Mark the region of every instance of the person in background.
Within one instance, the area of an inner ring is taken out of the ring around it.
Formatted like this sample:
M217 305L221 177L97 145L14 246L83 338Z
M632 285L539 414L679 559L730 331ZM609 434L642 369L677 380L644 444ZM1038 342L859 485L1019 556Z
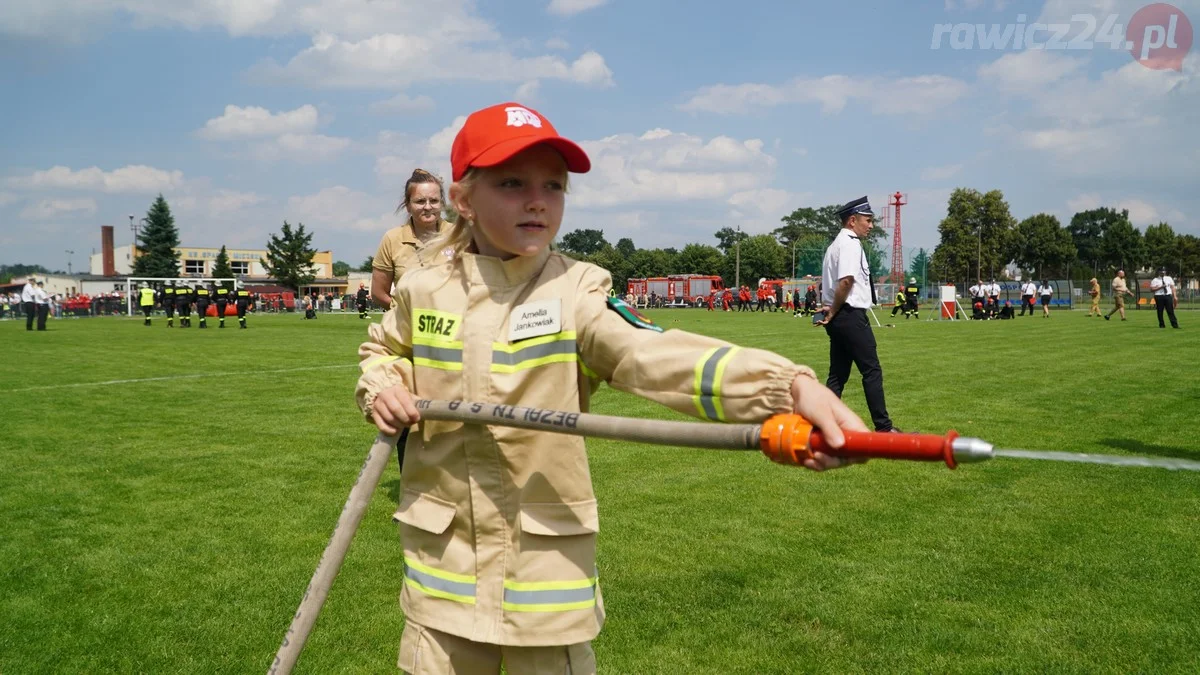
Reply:
M1022 286L1022 308L1019 316L1024 316L1027 308L1031 317L1034 315L1034 304L1037 291L1037 286L1031 279Z
M35 297L37 316L37 331L46 331L46 323L49 312L49 295L44 288L44 282L38 281L35 293Z
M919 320L919 309L918 304L920 293L920 288L917 284L915 277L909 279L909 283L905 290L905 295L906 303L905 314L906 320L910 315Z
M207 312L212 298L210 288L202 282L195 288L195 296L198 319L199 319L199 329L207 329Z
M148 285L142 284L139 289L139 302L140 308L144 315L144 326L151 326L151 317L153 310L155 299L155 293Z
M990 315L994 317L999 313L1000 309L999 300L999 296L1001 292L1001 286L995 279L991 279L987 286L987 295Z
M1104 315L1106 320L1110 320L1112 315L1119 312L1122 321L1126 321L1125 308L1125 295L1133 296L1129 290L1125 278L1125 271L1119 270L1110 284L1113 292L1114 307L1108 314Z
M22 310L25 315L26 321L26 331L34 331L34 323L37 311L37 282L33 277L29 277L22 288L21 297Z
M405 183L403 200L396 211L405 210L410 214L407 223L386 232L373 259L373 268L370 295L375 304L386 310L390 308L393 284L409 270L444 261L444 257L422 255L425 245L449 228L449 223L441 218L446 198L441 180L431 173L417 168Z
M1099 306L1101 292L1099 283L1096 277L1092 277L1089 281L1090 284L1088 293L1090 300L1090 307L1088 317L1096 316L1098 317L1102 315Z
M175 296L177 311L181 328L191 328L191 307L193 299L192 295L193 291L189 286L183 284L176 288Z
M1043 280L1038 289L1044 318L1049 318L1050 314L1049 309L1053 292L1052 288L1047 280Z
M173 281L167 281L160 295L160 302L166 316L166 325L168 328L173 327L174 321L176 299L175 298L176 292Z
M218 285L214 292L215 302L218 319L218 328L222 330L225 326L225 312L231 297L229 289L223 283Z
M356 304L360 320L367 318L367 310L368 296L369 294L363 283L360 283L356 296Z
M904 288L898 285L896 291L895 302L891 313L891 317L894 318L898 312L905 310L904 316L908 319L908 313L905 308L906 308L907 298L904 291Z
M1154 292L1154 298L1159 326L1161 328L1165 328L1164 317L1164 310L1168 316L1172 327L1176 329L1180 328L1175 315L1175 309L1177 305L1177 295L1175 282L1172 277L1168 275L1165 267L1161 267L1158 271L1158 275L1150 282L1150 287Z
M860 373L867 402L876 431L899 433L887 412L884 392L882 368L877 355L877 345L866 313L876 303L875 290L871 281L869 265L862 244L874 226L874 214L866 196L842 206L837 212L842 228L824 255L822 281L824 292L822 302L828 314L815 325L823 325L830 340L830 365L826 385L839 399L849 377L851 365L856 365Z
M977 282L968 289L971 299L972 306L978 304L981 308L985 306L985 297L986 293L984 289L984 285L981 280L977 280Z

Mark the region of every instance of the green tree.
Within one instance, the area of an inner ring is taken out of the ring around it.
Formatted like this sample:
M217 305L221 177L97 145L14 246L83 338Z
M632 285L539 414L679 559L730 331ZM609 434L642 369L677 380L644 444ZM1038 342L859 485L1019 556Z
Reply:
M675 258L662 249L638 249L630 260L631 264L630 277L635 278L645 278L669 275Z
M1070 233L1061 226L1057 218L1051 214L1040 213L1024 220L1016 227L1016 236L1011 239L1007 256L1022 269L1028 271L1030 275L1037 278L1058 277L1064 275L1067 267L1076 258L1076 250Z
M631 258L637 249L633 241L629 238L622 238L618 240L616 247L617 252L619 253L627 259Z
M1179 275L1181 284L1183 279L1194 279L1200 276L1200 239L1194 235L1186 234L1179 237L1177 254L1178 260L1170 268Z
M1101 240L1100 250L1102 265L1109 270L1124 269L1131 276L1145 263L1146 257L1145 244L1141 234L1128 219L1128 210L1122 210L1118 219L1112 220L1106 224Z
M1161 222L1156 225L1147 226L1143 235L1148 263L1154 271L1161 267L1170 268L1179 261L1179 239L1169 224Z
M749 237L741 244L740 259L740 279L743 285L753 286L761 278L775 279L785 277L790 271L789 251L779 244L773 235L763 234ZM728 281L735 280L738 276L734 267L736 263L734 255L726 255L726 274L722 275Z
M289 223L285 220L280 235L270 234L267 246L267 258L260 260L261 264L276 281L298 293L301 287L310 283L315 279L311 263L316 251L310 247L313 234L306 232L302 223L298 223L296 230L292 229Z
M612 247L604 238L603 231L594 229L582 229L569 232L562 236L559 247L565 253L574 257L588 256L597 253L606 247Z
M373 256L368 256L358 267L356 271L369 273L373 271Z
M938 277L945 280L990 278L1002 270L1009 261L1005 254L1011 251L1011 239L1014 235L1016 223L1000 190L994 190L984 193L968 188L959 188L954 190L949 199L947 214L939 225L940 242L933 252L931 266Z
M827 243L832 241L842 228L842 223L837 214L840 205L827 205L819 208L805 207L797 208L790 214L782 218L783 226L774 231L775 236L779 239L781 244L790 247L792 241L798 241L808 235L822 235Z
M213 266L211 276L215 278L232 278L235 276L229 262L229 259L225 245L222 245ZM224 281L220 284L229 290L233 290L233 281Z
M11 283L12 278L21 277L26 277L32 274L51 274L50 270L41 265L35 264L25 264L18 263L9 265L0 265L0 282L5 283Z
M1074 214L1067 228L1076 249L1076 259L1082 266L1092 269L1095 274L1107 265L1102 253L1102 238L1105 230L1110 223L1115 223L1127 218L1114 209L1104 207L1078 212Z
M927 277L930 257L926 249L920 248L915 256L910 260L909 271L909 278L916 278L921 288L925 288L928 281Z
M179 276L179 235L167 202L160 193L148 211L137 237L137 256L132 267L132 276L171 278Z
M339 277L346 277L350 272L350 265L343 261L335 261L333 264L333 275Z
M633 268L631 260L611 246L606 246L599 251L583 259L589 262L603 268L609 272L612 279L612 286L618 293L623 295L627 287L627 281L630 277Z
M724 261L720 250L712 246L695 243L686 245L675 258L674 268L677 273L686 274L721 275Z
M728 227L724 227L717 231L714 236L718 239L718 243L717 248L723 253L727 255L731 254L735 248L735 243L739 241L744 241L750 236L739 229Z

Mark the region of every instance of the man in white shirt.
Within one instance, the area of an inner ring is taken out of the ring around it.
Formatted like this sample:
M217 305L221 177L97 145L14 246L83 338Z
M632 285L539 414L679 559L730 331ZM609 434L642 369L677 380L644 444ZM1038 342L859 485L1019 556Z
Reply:
M987 295L990 300L989 307L989 313L993 316L997 315L999 311L999 297L1001 290L1000 284L998 284L993 278L987 286Z
M1034 314L1034 301L1037 291L1037 285L1031 280L1022 285L1022 307L1020 315L1024 316L1027 308L1031 318Z
M1178 330L1179 326L1174 311L1177 301L1176 285L1172 277L1168 275L1165 267L1159 269L1158 274L1150 283L1151 290L1153 290L1159 326L1161 328L1165 328L1163 315L1165 311L1169 317L1172 327Z
M37 296L37 285L34 278L30 277L22 288L21 295L22 310L26 318L26 327L27 331L32 331L37 308L36 302Z
M824 326L830 340L830 368L826 386L840 398L853 362L861 374L867 402L876 431L898 433L887 412L883 387L882 369L878 359L876 342L867 317L869 308L877 303L868 263L862 244L873 227L873 213L866 196L844 205L837 213L843 226L827 250L823 259L822 300L826 316L815 324Z
M971 303L973 307L978 303L978 304L982 305L985 293L983 284L981 280L977 280L976 284L973 285L968 288L968 292L971 297Z
M36 305L37 319L37 331L46 331L46 323L49 312L50 294L44 290L44 282L39 281L34 292Z

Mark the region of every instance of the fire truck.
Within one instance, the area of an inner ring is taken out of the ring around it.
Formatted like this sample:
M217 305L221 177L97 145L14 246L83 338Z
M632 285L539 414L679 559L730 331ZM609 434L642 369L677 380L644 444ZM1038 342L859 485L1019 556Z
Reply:
M658 300L660 306L699 306L706 302L711 291L715 290L719 293L725 290L720 276L688 274L689 275L672 275L664 277L640 278L629 279L627 283L627 292L634 295L639 303L642 296L649 297L652 292Z

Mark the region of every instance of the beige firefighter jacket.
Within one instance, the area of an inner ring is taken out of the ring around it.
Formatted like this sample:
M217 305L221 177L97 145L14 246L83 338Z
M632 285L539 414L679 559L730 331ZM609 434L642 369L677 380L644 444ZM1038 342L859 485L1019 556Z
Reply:
M603 269L548 252L508 261L466 253L443 265L411 271L397 287L395 306L370 328L370 341L359 347L362 371L356 398L369 421L375 396L385 388L401 384L416 397L524 406L571 412L586 411L589 395L601 381L689 414L716 420L750 422L793 409L791 385L797 374L814 372L768 351L739 348L715 339L674 330L664 332L636 327L609 305L610 276ZM582 438L506 427L424 421L413 428L407 440L400 509L405 568L401 603L408 618L419 624L479 642L523 646L563 645L592 640L600 630L604 616L595 563L598 513ZM510 342L510 324L515 321L546 333Z

